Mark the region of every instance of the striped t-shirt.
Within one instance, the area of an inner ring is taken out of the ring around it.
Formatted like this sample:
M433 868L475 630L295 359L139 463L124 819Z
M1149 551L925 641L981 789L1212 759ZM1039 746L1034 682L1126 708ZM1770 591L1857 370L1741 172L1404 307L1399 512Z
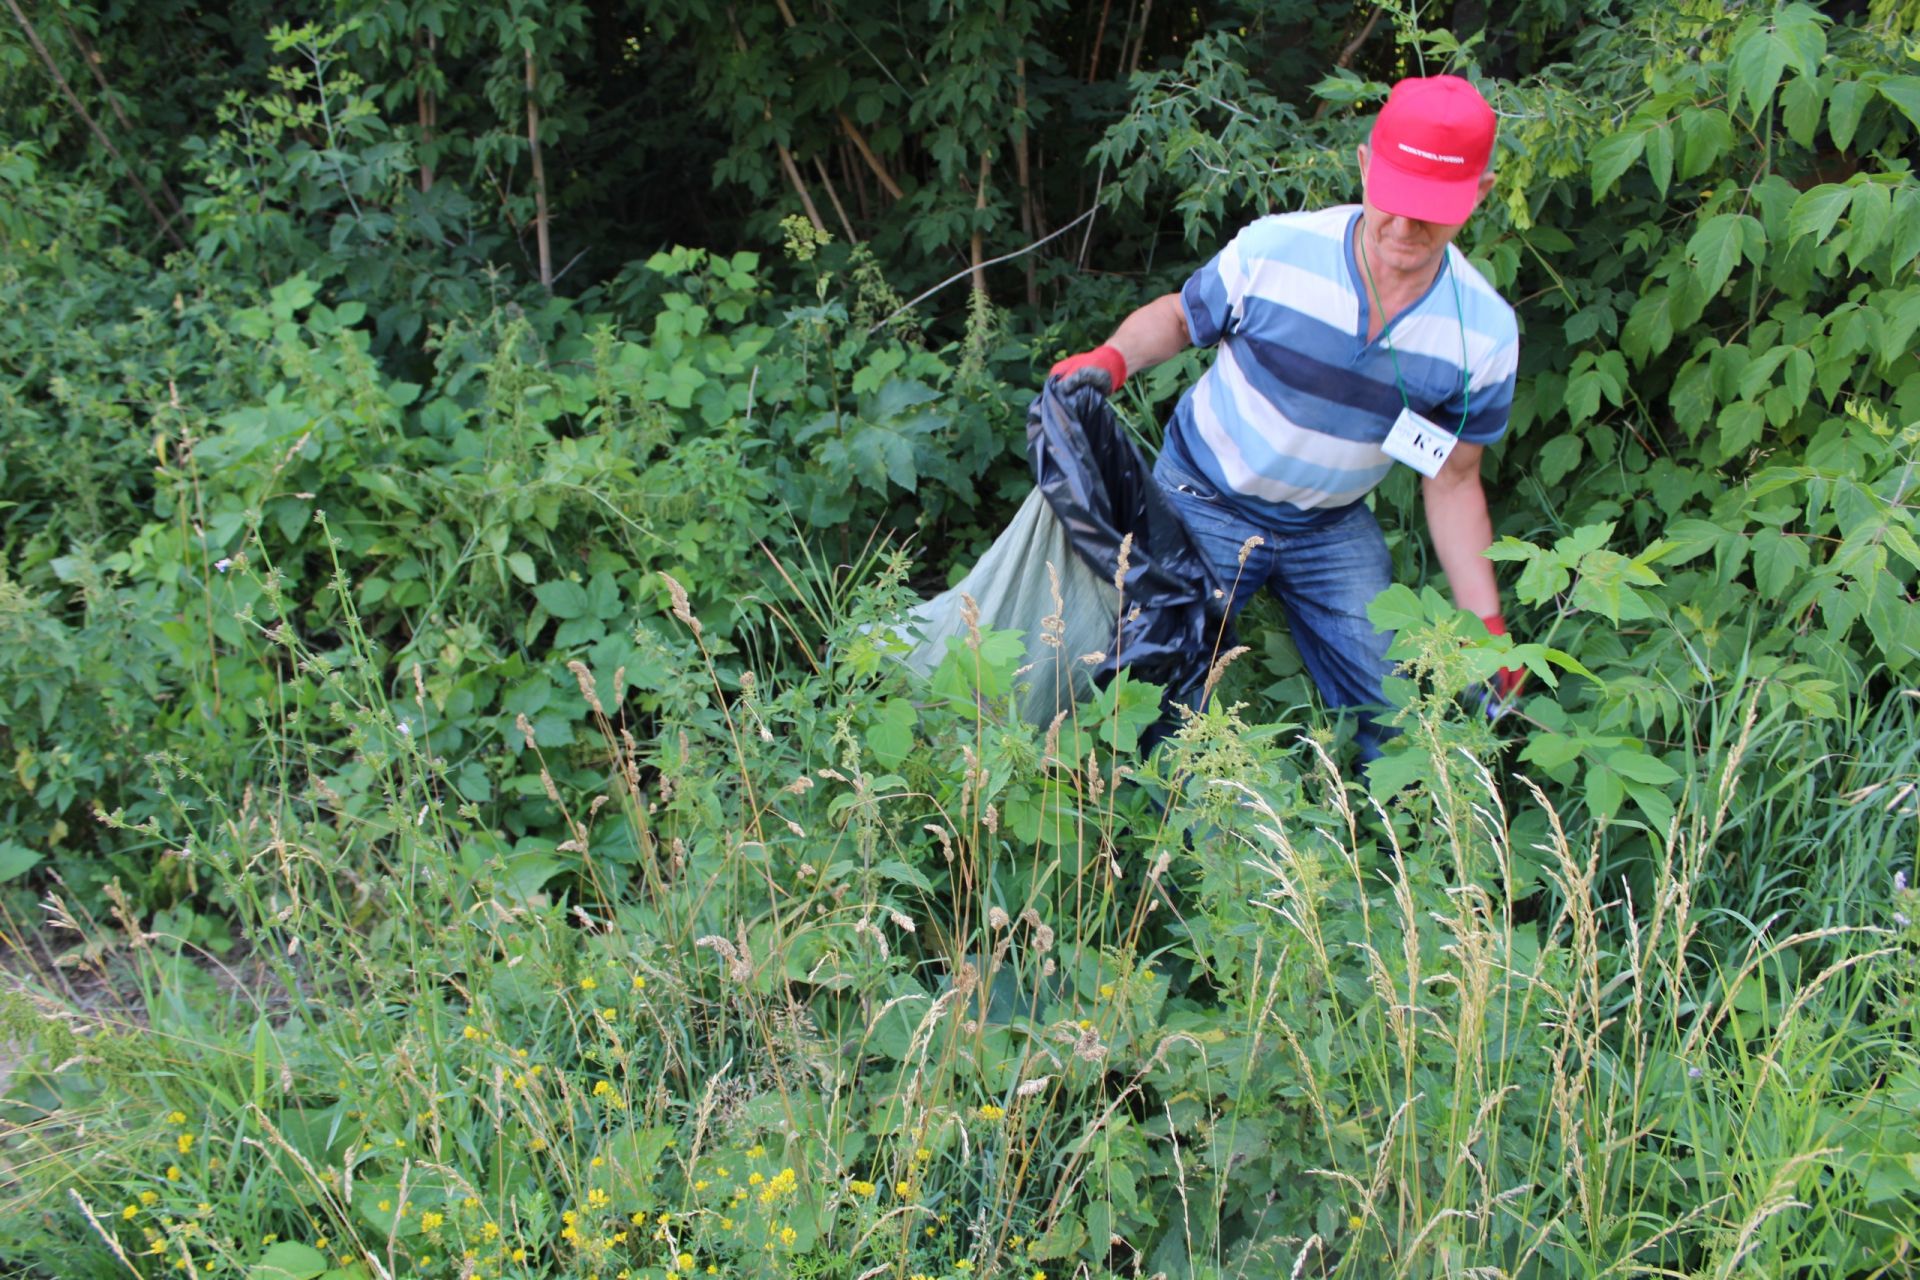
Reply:
M1349 206L1263 217L1245 228L1182 287L1182 305L1194 344L1221 347L1212 367L1180 399L1168 431L1168 448L1259 522L1278 528L1310 528L1329 521L1380 483L1394 465L1380 447L1402 408L1401 382L1411 408L1469 443L1490 444L1505 432L1514 389L1518 339L1513 310L1451 245L1430 289L1369 343L1369 294L1352 248L1360 207Z

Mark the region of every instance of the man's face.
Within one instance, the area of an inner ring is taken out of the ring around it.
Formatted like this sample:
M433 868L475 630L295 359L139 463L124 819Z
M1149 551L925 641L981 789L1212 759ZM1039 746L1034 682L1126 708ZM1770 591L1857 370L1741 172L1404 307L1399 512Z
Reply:
M1369 148L1363 144L1356 149L1362 175L1366 249L1374 271L1403 275L1430 272L1464 224L1431 222L1386 212L1375 205L1366 191L1366 176L1369 171ZM1483 197L1492 187L1495 176L1489 171L1481 174L1478 196Z

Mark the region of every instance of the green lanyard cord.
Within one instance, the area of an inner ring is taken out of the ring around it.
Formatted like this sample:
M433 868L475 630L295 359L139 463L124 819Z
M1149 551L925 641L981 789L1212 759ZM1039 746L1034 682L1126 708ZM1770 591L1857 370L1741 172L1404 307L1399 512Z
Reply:
M1411 413L1411 406L1402 377L1396 350L1388 332L1391 322L1385 315L1384 300L1374 281L1365 247L1365 223L1363 214L1360 224L1359 254L1371 296L1371 302L1382 315L1382 340L1388 349L1393 365L1397 387L1405 409ZM1462 303L1457 275L1446 255L1449 251L1443 251L1443 267L1447 270L1456 304L1456 314L1460 329L1462 348L1461 369L1462 373L1463 411L1459 427L1455 429L1456 438L1463 433L1470 411L1470 373Z

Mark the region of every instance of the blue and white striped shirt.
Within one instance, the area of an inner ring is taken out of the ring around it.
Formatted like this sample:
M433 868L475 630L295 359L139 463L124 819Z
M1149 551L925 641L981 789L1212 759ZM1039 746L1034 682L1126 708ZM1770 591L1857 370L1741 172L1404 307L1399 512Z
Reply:
M1352 246L1359 205L1263 217L1248 226L1183 285L1182 305L1194 344L1221 348L1212 366L1180 399L1168 431L1168 448L1257 521L1279 529L1320 526L1379 485L1394 465L1380 447L1402 407L1393 354L1412 409L1471 443L1491 444L1506 430L1515 381L1519 339L1513 311L1457 249L1449 247L1443 268L1426 294L1370 343L1368 294Z

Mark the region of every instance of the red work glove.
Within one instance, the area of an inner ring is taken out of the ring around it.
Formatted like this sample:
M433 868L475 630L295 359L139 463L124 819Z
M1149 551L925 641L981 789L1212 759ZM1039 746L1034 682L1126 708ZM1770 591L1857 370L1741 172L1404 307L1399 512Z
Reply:
M1526 672L1524 668L1501 668L1495 675L1490 683L1497 698L1502 704L1509 703L1518 693L1524 683ZM1509 634L1502 614L1496 613L1488 615L1483 615L1481 619L1491 635L1502 636Z
M1123 385L1128 372L1124 356L1114 347L1104 344L1091 351L1066 358L1055 364L1050 371L1050 377L1061 379L1059 391L1068 392L1083 386L1092 386L1104 396L1109 396Z

